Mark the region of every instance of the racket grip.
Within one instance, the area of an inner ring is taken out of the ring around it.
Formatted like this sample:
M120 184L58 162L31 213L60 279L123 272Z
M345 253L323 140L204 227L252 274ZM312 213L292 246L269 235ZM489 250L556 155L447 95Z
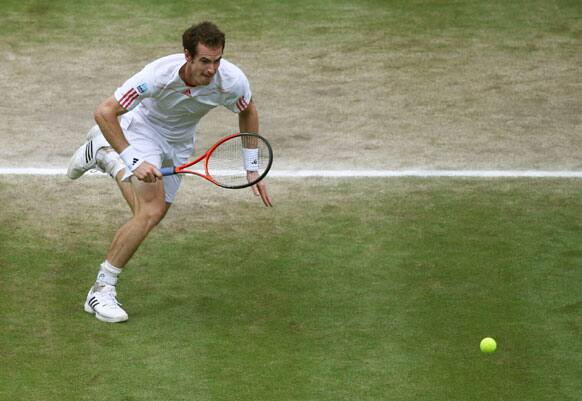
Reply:
M175 167L163 167L158 171L164 176L172 175L175 174Z

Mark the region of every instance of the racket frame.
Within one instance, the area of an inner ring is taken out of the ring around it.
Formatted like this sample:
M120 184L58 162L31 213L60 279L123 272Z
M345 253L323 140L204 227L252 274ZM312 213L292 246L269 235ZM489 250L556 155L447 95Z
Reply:
M202 155L194 160L179 166L171 167L162 167L160 171L164 177L165 176L176 174L190 174L198 176L205 179L218 186L223 188L234 189L239 189L249 187L256 184L266 177L272 165L273 159L273 154L271 145L265 138L257 134L249 133L234 133L219 140L213 145ZM222 184L214 179L208 172L208 164L213 152L223 143L237 137L246 137L256 137L259 141L263 141L267 148L269 157L267 166L266 167L256 180L240 185L230 185ZM188 168L198 163L204 159L204 173L200 173L192 170L188 170Z

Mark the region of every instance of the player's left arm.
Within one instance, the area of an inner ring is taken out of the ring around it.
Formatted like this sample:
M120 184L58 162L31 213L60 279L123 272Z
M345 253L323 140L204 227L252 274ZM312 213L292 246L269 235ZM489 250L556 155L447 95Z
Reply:
M246 108L238 113L239 119L239 128L241 133L253 133L258 134L259 126L259 119L258 112L254 103L251 99ZM260 196L265 206L270 207L272 206L271 198L268 193L267 186L264 179L251 187L253 192L256 196ZM253 171L248 171L247 175L250 181L257 177L252 176L258 173Z

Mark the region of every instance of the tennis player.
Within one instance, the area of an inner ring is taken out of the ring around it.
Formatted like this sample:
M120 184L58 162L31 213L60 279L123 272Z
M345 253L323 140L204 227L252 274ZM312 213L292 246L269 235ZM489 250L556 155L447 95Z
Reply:
M253 102L249 81L239 68L223 58L225 35L212 22L204 22L186 29L183 35L183 53L170 55L154 61L130 78L96 109L95 118L97 124L89 131L86 142L74 154L69 164L67 175L72 179L77 179L90 169L98 169L114 177L133 214L132 218L117 230L105 260L101 265L95 283L88 293L84 307L85 311L106 322L123 322L129 318L117 300L116 286L119 274L151 230L163 219L175 198L181 179L180 175L162 176L159 167L184 164L193 154L197 123L212 109L221 105L238 114L240 133L258 133L259 125L258 112ZM261 181L251 188L267 207L272 206L265 182Z

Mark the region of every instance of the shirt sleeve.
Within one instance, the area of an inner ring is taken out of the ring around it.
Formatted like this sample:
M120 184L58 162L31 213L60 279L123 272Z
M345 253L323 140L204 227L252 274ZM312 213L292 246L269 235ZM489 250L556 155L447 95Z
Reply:
M243 111L247 108L250 103L252 96L250 85L248 80L244 74L242 74L237 81L233 86L229 92L225 100L224 106L228 109L235 113L239 113Z
M116 89L114 96L118 103L125 109L129 111L135 108L145 98L154 96L153 92L156 88L153 75L150 69L146 66L143 70L139 72L127 80L123 85Z

